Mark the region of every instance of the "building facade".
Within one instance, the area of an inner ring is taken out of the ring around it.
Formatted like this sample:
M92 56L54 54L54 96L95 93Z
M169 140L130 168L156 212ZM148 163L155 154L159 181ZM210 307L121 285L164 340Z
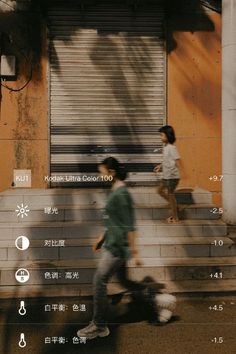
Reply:
M153 166L161 160L161 146L158 130L162 124L172 124L176 131L178 148L182 158L182 175L180 188L199 188L212 192L214 204L221 205L221 183L209 178L222 175L221 156L221 17L217 7L208 6L210 2L193 1L190 6L186 1L177 2L129 1L71 1L66 3L61 1L52 1L46 7L40 8L34 2L29 7L27 2L15 3L16 9L2 9L0 25L2 55L12 55L16 57L17 71L14 78L2 78L1 97L0 140L1 191L11 188L14 169L32 169L32 188L46 188L54 186L46 181L45 176L58 176L66 174L95 173L97 163L108 155L116 156L128 166L131 182L142 184L156 184L156 177L152 172Z

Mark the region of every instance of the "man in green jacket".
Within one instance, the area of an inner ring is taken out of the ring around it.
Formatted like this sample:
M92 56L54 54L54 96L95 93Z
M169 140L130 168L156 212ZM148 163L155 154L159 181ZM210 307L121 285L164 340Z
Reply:
M113 177L112 190L107 200L104 217L105 229L104 235L99 238L93 248L95 252L102 247L102 254L94 278L94 306L93 319L89 325L77 332L79 337L85 337L89 339L108 336L110 332L107 326L105 315L107 311L107 284L109 279L115 274L123 287L129 290L133 293L138 293L146 298L149 297L149 289L143 284L128 279L127 274L127 259L134 258L136 266L141 265L135 240L136 238L134 212L132 200L124 181L127 176L124 166L119 163L115 158L109 157L102 162L99 166L99 172L103 175L108 175Z

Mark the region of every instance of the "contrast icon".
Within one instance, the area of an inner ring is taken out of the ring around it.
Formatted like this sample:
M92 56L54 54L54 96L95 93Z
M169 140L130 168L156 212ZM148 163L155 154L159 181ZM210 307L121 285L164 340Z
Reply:
M20 309L19 307L18 313L22 316L26 315L25 301L24 303L24 301L20 301Z
M28 249L28 248L30 244L30 243L29 239L25 236L19 236L15 241L15 246L16 246L18 250L23 250L21 251Z
M23 202L21 205L17 205L17 209L14 211L17 213L17 217L21 217L23 220L23 218L28 216L29 211L30 213L30 208L29 210L28 205L24 205Z
M26 269L21 268L16 271L15 276L16 280L20 283L25 283L29 280L30 276L30 275L27 269Z
M19 347L22 348L26 347L26 344L25 335L26 334L22 333L20 335Z

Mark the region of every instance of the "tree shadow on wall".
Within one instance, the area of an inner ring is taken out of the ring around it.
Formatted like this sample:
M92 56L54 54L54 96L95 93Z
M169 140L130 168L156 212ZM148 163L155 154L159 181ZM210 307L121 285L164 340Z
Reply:
M17 0L13 6L8 0L9 5L5 5L6 12L0 12L1 20L0 24L1 42L1 51L10 54L15 54L18 60L18 64L29 65L29 59L27 62L26 58L30 59L33 65L33 73L32 80L40 80L41 76L41 67L40 58L45 55L47 56L47 51L42 49L45 42L45 34L43 30L43 23L49 24L50 20L48 16L48 11L53 4L53 1L39 0L32 0L28 3L26 12L25 1ZM193 32L200 31L214 31L214 24L206 10L209 8L219 12L221 9L221 1L217 0L207 0L209 1L194 0L190 1L184 0L177 1L173 0L164 1L167 48L167 54L176 49L177 45L173 35L175 31ZM89 6L96 6L99 2L92 0L87 0L74 2L69 0L67 6L81 16L81 20L86 17L86 11ZM134 15L144 3L152 5L156 4L156 1L128 0L119 2L121 3L128 4ZM80 24L78 22L78 26L73 26L69 29L68 36L61 41L70 43L72 35L77 31ZM20 75L29 76L27 70ZM52 44L51 50L56 54ZM100 1L99 4L104 3L107 1ZM60 70L59 65L56 70ZM53 39L56 39L56 34Z
M166 30L167 52L168 54L177 48L177 43L174 37L174 32L211 32L215 30L215 26L214 23L210 17L210 12L208 12L209 8L205 6L206 2L197 0L192 0L190 3L185 0L176 1L172 0L168 0L166 4L166 20L167 32Z

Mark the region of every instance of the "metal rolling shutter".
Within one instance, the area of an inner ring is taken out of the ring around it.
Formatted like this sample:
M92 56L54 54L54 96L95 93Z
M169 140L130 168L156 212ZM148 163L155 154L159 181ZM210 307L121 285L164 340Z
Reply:
M155 181L157 177L152 173L153 166L161 160L161 153L162 147L159 137L158 130L165 122L165 82L166 78L165 67L165 54L163 30L163 9L158 1L150 3L140 1L138 7L132 8L127 1L116 1L84 2L84 6L79 6L78 2L57 2L49 9L50 69L51 160L51 175L77 175L92 173L97 171L97 163L109 156L114 156L127 165L130 181L144 183Z

